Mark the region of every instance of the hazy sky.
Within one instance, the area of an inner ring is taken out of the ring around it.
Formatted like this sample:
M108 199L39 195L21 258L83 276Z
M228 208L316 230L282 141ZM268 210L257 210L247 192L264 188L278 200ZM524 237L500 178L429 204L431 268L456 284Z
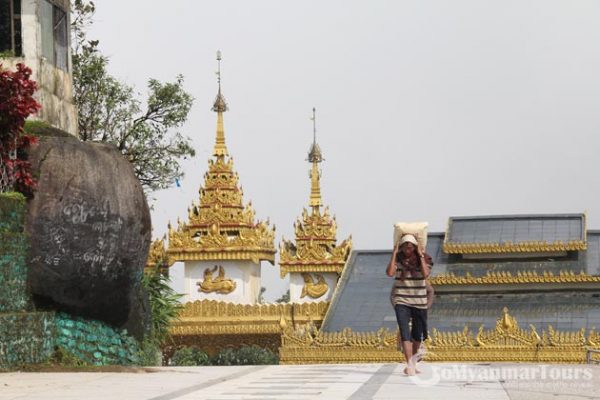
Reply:
M96 22L89 35L100 40L101 50L110 57L110 72L144 92L147 79L173 80L177 73L184 74L186 88L196 99L183 133L192 138L198 156L185 164L186 175L181 185L157 194L152 217L156 237L165 233L168 220L185 219L187 208L197 197L214 141L217 114L209 111L217 91L215 50L223 50L223 91L231 110L225 114L225 136L248 201L252 200L259 219L269 219L277 225L277 240L293 237L293 222L308 203L309 189L307 154L312 138L311 108L316 106L318 139L324 155L322 182L323 199L337 216L340 240L352 234L355 249L389 248L395 221L428 221L432 231L445 231L448 216L529 213L588 212L588 227L600 229L598 157L600 124L600 1L507 1L461 0L429 1L191 1L98 0ZM279 266L262 265L267 300L273 300L287 289L287 282L279 279Z

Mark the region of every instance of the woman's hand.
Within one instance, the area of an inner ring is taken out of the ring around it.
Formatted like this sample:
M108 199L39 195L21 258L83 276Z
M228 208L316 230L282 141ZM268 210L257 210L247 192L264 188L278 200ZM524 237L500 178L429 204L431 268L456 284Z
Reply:
M425 253L424 254L424 250L420 244L417 247L417 255L420 257L424 257Z
M400 247L399 243L395 244L393 250L391 259L386 269L386 274L390 277L391 277L395 276L396 266L396 258Z

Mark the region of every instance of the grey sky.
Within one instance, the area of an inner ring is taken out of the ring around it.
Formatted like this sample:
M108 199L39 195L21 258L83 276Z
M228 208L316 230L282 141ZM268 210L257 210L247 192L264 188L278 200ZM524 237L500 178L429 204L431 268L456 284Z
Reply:
M147 77L171 81L179 72L185 76L187 89L197 98L183 132L193 139L198 157L185 164L186 174L181 187L158 193L152 218L156 237L165 233L167 221L183 218L203 179L215 135L216 115L209 110L216 93L215 50L223 50L223 91L231 110L225 114L225 136L248 201L252 200L260 220L268 218L277 225L277 240L293 237L292 224L308 201L309 191L307 152L312 139L311 108L316 106L318 139L324 154L322 185L323 199L337 216L340 240L352 233L355 249L389 248L394 221L426 220L433 231L444 231L449 215L588 212L588 227L600 228L598 159L600 124L600 1L481 1L229 1L207 2L176 0L168 1L97 1L97 18L90 36L99 39L102 51L111 57L111 72L144 92ZM262 265L268 301L274 299L288 287L278 278L278 267Z

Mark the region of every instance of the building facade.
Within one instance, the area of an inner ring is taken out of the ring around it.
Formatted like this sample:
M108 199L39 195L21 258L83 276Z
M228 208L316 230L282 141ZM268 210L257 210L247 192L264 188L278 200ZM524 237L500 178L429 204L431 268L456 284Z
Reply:
M73 89L70 32L70 2L66 0L2 0L0 4L0 63L3 68L14 69L18 63L22 63L32 69L32 79L38 83L39 89L35 95L42 108L32 119L39 120L73 135L77 135L77 111L73 99Z

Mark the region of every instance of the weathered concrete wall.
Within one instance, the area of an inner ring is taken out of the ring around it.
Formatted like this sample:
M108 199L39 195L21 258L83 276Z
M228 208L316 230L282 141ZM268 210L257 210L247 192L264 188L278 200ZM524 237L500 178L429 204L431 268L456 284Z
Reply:
M40 24L39 0L22 0L22 29L23 57L0 58L0 62L4 68L15 69L17 63L23 63L33 70L32 79L38 83L39 87L36 98L42 106L41 112L31 118L41 120L48 123L54 127L61 129L73 135L77 136L77 110L73 101L72 68L71 55L69 50L68 63L70 69L66 71L56 67L42 56L42 34ZM55 3L62 6L69 16L70 13L69 2L61 0Z
M24 197L16 193L0 194L0 313L19 312L30 309L31 305L27 291L27 275L26 256L28 249L27 237L24 231L24 221L26 208Z
M20 312L18 313L0 313L0 368L13 367L27 364L40 363L45 361L50 358L54 350L54 313L50 312Z
M27 288L27 272L26 257L29 246L27 237L24 231L24 222L26 207L24 196L14 193L0 195L0 367L9 367L22 364L42 362L51 356L54 346L54 314L43 312L29 312L32 303Z

